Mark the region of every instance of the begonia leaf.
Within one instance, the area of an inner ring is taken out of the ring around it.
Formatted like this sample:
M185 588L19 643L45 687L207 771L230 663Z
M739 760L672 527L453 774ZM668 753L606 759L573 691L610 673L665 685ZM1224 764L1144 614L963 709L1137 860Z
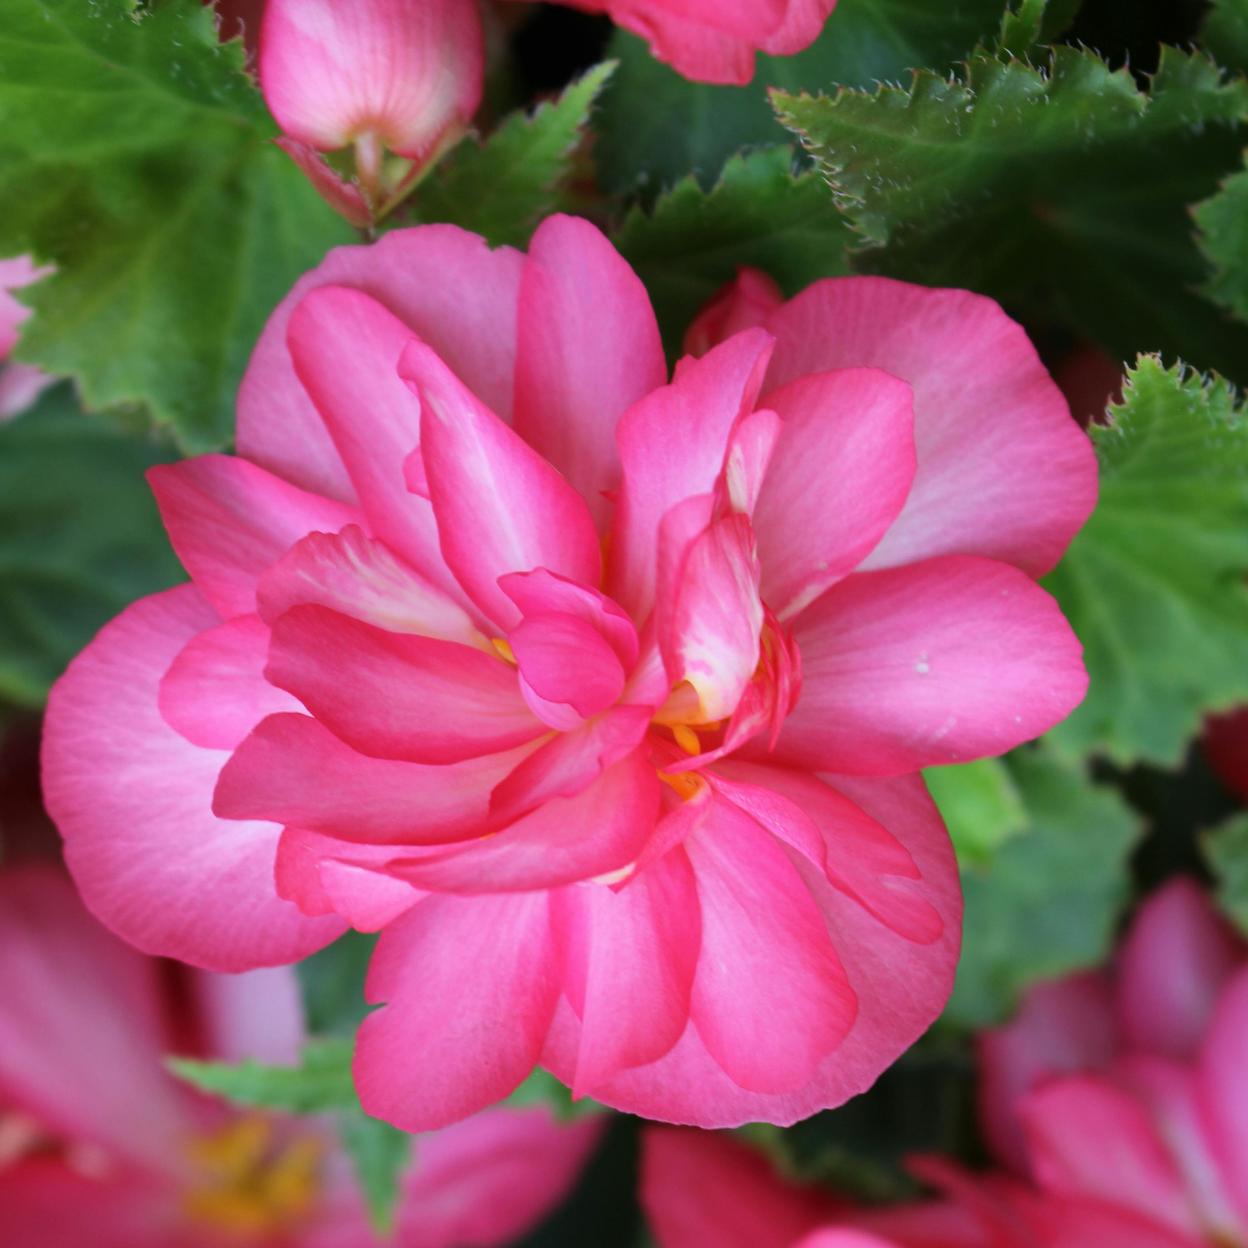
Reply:
M779 147L731 158L716 185L708 193L691 175L659 199L650 213L635 206L616 233L613 241L647 286L669 351L677 355L682 334L702 305L735 276L739 266L754 266L767 271L790 296L817 278L846 273L845 244L849 236L844 224L828 211L825 189L814 172L795 173L791 150Z
M307 1026L313 1035L351 1035L368 1011L364 990L367 967L377 940L375 935L349 931L323 949L300 962L296 967Z
M505 1103L515 1108L545 1107L557 1118L566 1121L603 1111L603 1106L588 1097L573 1099L568 1088L551 1074L539 1066L507 1097Z
M1193 214L1200 230L1199 244L1214 270L1204 286L1209 295L1242 319L1248 321L1248 170L1242 169L1225 179L1216 194L1194 207Z
M1213 0L1204 20L1199 37L1201 44L1210 51L1218 62L1225 67L1238 70L1248 70L1248 0Z
M172 459L171 450L152 437L123 431L101 419L83 416L67 382L46 392L30 410L0 428L0 699L32 707L40 706L51 683L100 626L134 599L184 579L142 475L149 466Z
M1081 0L1017 0L1016 5L1008 10L1003 17L997 45L1001 51L1017 56L1027 55L1038 44L1050 40L1061 33L1073 20L1079 9Z
M359 1107L338 1113L337 1120L340 1141L351 1160L356 1179L366 1204L373 1229L380 1235L387 1235L393 1229L400 1192L401 1177L411 1158L415 1141L411 1135L366 1114Z
M953 994L943 1017L956 1025L976 1028L1007 1017L1027 985L1096 964L1108 954L1120 912L1130 893L1128 858L1141 830L1134 814L1113 789L1092 783L1080 766L1059 760L1043 748L1029 748L1010 755L1010 767L1027 815L1027 830L1001 845L988 864L962 863L965 909L963 947Z
M1217 882L1217 897L1222 911L1248 936L1248 815L1240 814L1207 831L1201 841L1203 852Z
M754 80L746 87L717 87L688 81L651 56L643 40L622 31L615 33L609 52L621 65L604 99L595 156L603 186L612 191L656 191L677 181L691 170L706 186L713 182L728 157L744 146L778 143L786 140L767 103L767 88L776 87L790 91L819 89L834 83L863 86L878 80L896 80L913 66L948 67L998 30L1003 0L962 0L956 5L933 5L927 0L840 0L820 37L808 49L789 57L757 56Z
M414 213L423 221L447 221L483 235L494 245L509 244L523 246L541 217L559 208L576 168L575 156L596 101L615 66L609 61L588 71L553 100L540 104L531 115L519 111L510 115L482 142L464 141L413 194Z
M1234 124L1248 111L1248 81L1230 80L1204 55L1165 49L1147 93L1125 69L1113 70L1089 50L1059 47L1042 67L985 55L974 56L956 77L921 70L907 87L885 85L873 91L841 90L831 96L775 95L779 117L802 138L831 186L833 198L861 236L855 267L927 284L965 287L991 295L1035 324L1053 325L1099 344L1121 359L1156 350L1232 375L1248 373L1248 328L1234 324L1197 290L1209 267L1194 242L1188 207L1213 192L1220 178L1237 166L1241 141Z
M1128 374L1122 404L1110 408L1111 425L1091 430L1102 465L1099 507L1047 583L1084 645L1091 682L1085 702L1049 735L1058 748L1069 753L1104 752L1120 764L1141 760L1176 765L1205 711L1223 709L1248 695L1248 431L1229 385L1144 356Z
M928 768L923 774L929 791L940 810L961 862L987 863L1003 843L1027 828L1027 814L1009 768L1000 759L987 758L960 765Z
M269 141L275 132L256 88L244 72L242 44L219 44L212 11L197 0L173 0L148 8L127 0L0 0L0 256L28 252L57 266L56 276L23 293L36 312L24 327L17 357L76 378L88 407L143 403L156 423L169 424L188 451L225 444L232 425L235 390L253 344L269 312L297 277L353 232L325 205L292 162Z

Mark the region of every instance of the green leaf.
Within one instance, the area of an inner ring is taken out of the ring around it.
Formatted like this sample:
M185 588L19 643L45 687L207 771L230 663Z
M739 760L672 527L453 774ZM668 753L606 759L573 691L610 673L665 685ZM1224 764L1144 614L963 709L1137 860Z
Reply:
M986 865L1002 844L1025 829L1027 825L1027 814L1009 769L1001 759L988 758L965 764L930 768L924 772L924 778L948 828L960 862Z
M380 1120L371 1117L358 1108L338 1114L339 1139L351 1159L357 1181L364 1197L374 1232L386 1236L393 1230L400 1193L400 1181L412 1155L414 1140L412 1136Z
M167 1060L174 1073L200 1090L223 1097L236 1105L295 1113L318 1113L359 1108L351 1074L352 1040L348 1038L310 1040L304 1047L299 1065L290 1067L267 1065L249 1059L237 1064L176 1057Z
M1248 814L1240 814L1207 831L1200 840L1203 853L1217 881L1217 895L1220 906L1244 934L1248 936Z
M364 983L368 964L377 941L377 935L348 931L328 946L298 963L296 968L308 1030L315 1035L353 1035L369 1009L364 996Z
M1028 817L1027 831L1001 845L989 865L964 864L962 874L965 903L963 950L954 990L944 1018L958 1026L979 1027L1004 1019L1028 985L1099 963L1110 951L1116 923L1130 892L1128 857L1141 832L1134 814L1112 789L1093 784L1079 766L1061 762L1041 747L1016 751L1008 760Z
M528 1077L507 1097L504 1103L515 1108L543 1107L551 1111L556 1118L567 1121L604 1111L604 1107L592 1099L584 1097L574 1100L568 1088L552 1074L540 1067L535 1067Z
M841 0L818 41L793 57L757 56L754 81L746 87L720 87L690 82L651 56L643 40L618 31L609 48L621 66L604 100L595 155L603 187L612 191L648 190L652 194L693 171L707 186L714 181L725 161L742 146L782 143L786 138L768 106L766 92L771 86L790 91L813 90L839 83L864 86L878 80L896 80L914 66L948 67L998 28L1003 0L960 0L956 5L934 4L929 0Z
M997 45L999 51L1018 56L1027 55L1040 43L1049 41L1068 27L1078 12L1081 0L1018 0L1017 6L1007 11L1003 18Z
M34 708L40 706L50 684L104 623L136 598L183 580L142 473L173 455L150 437L127 433L81 413L68 382L46 392L29 411L0 427L0 698Z
M635 207L623 222L613 241L642 279L650 294L670 353L676 353L687 324L706 301L743 266L756 266L770 273L789 295L818 278L846 273L845 246L849 231L827 208L826 193L813 172L794 174L790 149L774 148L730 159L717 185L708 193L690 176L657 201L651 214Z
M1216 194L1194 207L1193 214L1200 231L1198 239L1201 248L1214 270L1204 287L1210 296L1244 320L1248 320L1248 170L1241 170L1224 181Z
M319 198L292 163L268 141L274 132L256 88L244 74L241 43L218 44L211 10L197 0L174 0L141 10L130 0L0 0L0 255L29 251L57 265L56 275L23 295L37 311L24 328L18 357L77 379L88 407L143 403L157 423L171 425L184 448L195 451L226 443L232 426L234 395L249 353L270 310L298 276L353 233Z
M1218 62L1227 68L1248 72L1248 0L1213 0L1202 27L1199 38L1202 45L1210 51Z
M928 284L968 287L993 296L1038 325L1052 325L1099 343L1122 360L1144 351L1164 351L1229 375L1248 373L1248 328L1234 324L1196 291L1208 270L1193 238L1187 206L1211 194L1222 176L1238 165L1240 138L1233 127L1248 109L1248 82L1228 82L1206 57L1165 49L1149 93L1140 92L1127 70L1113 71L1090 51L1060 47L1044 68L979 55L955 78L920 71L907 89L887 85L871 93L843 90L830 97L782 95L774 99L782 120L802 137L832 187L833 197L862 237L857 267Z
M565 89L556 101L541 104L532 114L512 113L483 143L463 142L414 193L414 210L421 220L450 222L483 235L494 245L509 244L524 246L540 218L556 210L573 172L573 156L579 146L597 98L616 66L610 61L594 67Z
M1100 503L1048 583L1083 643L1091 682L1084 704L1048 738L1067 753L1102 751L1121 764L1141 760L1176 765L1204 712L1224 708L1248 696L1248 592L1242 580L1248 571L1248 432L1227 382L1205 379L1178 366L1166 369L1156 357L1142 357L1129 373L1122 404L1111 408L1111 425L1091 430L1101 463Z

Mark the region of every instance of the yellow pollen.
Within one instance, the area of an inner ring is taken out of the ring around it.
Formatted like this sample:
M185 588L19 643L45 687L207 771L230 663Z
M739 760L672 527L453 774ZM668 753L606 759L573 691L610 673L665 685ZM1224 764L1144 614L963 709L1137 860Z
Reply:
M516 660L512 649L509 643L505 638L499 637L491 638L491 643L500 656L506 661L512 665L516 665Z
M704 782L695 772L688 772L670 773L658 771L658 778L674 790L682 800L687 801L697 796L704 787Z
M188 1149L199 1168L199 1178L183 1200L189 1218L239 1236L268 1237L289 1228L310 1210L317 1193L321 1143L308 1135L285 1142L275 1140L273 1123L257 1114L238 1118L222 1129L195 1140Z
M698 735L688 724L679 723L671 726L672 733L678 746L689 755L696 755L702 752L702 747Z

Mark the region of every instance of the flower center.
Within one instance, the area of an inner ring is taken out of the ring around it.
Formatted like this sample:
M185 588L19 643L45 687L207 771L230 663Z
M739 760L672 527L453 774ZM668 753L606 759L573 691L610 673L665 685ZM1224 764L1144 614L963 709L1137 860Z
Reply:
M253 1115L237 1118L224 1128L194 1140L189 1151L198 1168L198 1177L183 1201L189 1218L239 1236L260 1238L284 1231L308 1213L316 1197L322 1144L311 1135L285 1140L277 1140L273 1122L261 1116Z

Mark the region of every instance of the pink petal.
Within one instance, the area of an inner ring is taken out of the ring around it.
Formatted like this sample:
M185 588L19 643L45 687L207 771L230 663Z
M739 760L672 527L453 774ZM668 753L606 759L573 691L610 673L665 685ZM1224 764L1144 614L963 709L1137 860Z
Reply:
M606 638L588 622L569 613L552 613L544 615L527 615L507 636L524 683L544 700L570 707L577 715L587 718L612 705L619 697L625 685L625 671L618 657Z
M294 544L312 530L335 531L361 518L352 508L298 488L243 459L222 455L208 455L148 469L147 477L175 551L199 589L223 619L256 612L256 580Z
M158 706L165 721L194 745L225 750L234 748L266 714L302 710L297 700L268 682L263 675L269 644L269 628L255 615L236 617L194 636L179 653L159 684Z
M602 552L586 504L557 471L530 448L469 391L426 346L413 341L401 357L400 372L420 397L422 409L422 453L444 559L477 605L504 628L512 628L520 616L514 603L499 587L498 579L507 574L541 567L589 587L599 584Z
M1087 683L1080 646L1056 603L1024 574L1007 565L970 557L944 557L897 569L855 575L834 586L793 622L802 661L802 694L780 733L774 756L783 763L862 774L893 774L1000 753L1036 736L1064 718L1082 699Z
M1202 742L1206 759L1223 785L1242 802L1248 803L1248 707L1242 707L1225 714L1211 717L1206 721Z
M647 41L652 55L670 65L676 72L693 81L740 86L750 83L754 70L754 54L759 40L763 37L761 28L753 40L721 31L701 17L688 17L642 0L608 0L607 6L614 23Z
M19 301L9 292L39 281L53 273L51 266L39 267L27 254L0 260L0 362L6 360L17 344L20 327L32 313L32 309Z
M317 268L300 279L270 317L253 353L239 392L237 442L239 453L301 486L332 497L353 501L354 488L319 413L296 376L285 339L290 315L310 290L327 285L351 286L375 298L432 348L495 411L507 419L511 413L516 330L516 307L524 256L507 246L492 251L482 238L447 224L392 231L372 245L334 248ZM355 419L365 421L369 413L359 410Z
M267 0L260 33L259 74L265 101L281 128L298 140L325 151L341 148L364 134L375 134L394 152L413 158L424 157L451 124L466 122L476 110L481 95L483 64L482 32L477 7L468 0L330 0Z
M915 474L913 395L908 385L876 369L848 369L803 377L769 396L768 403L782 419L782 429L754 514L766 601L781 619L793 615L858 566L877 544L902 510Z
M815 1187L801 1187L781 1179L762 1154L729 1137L706 1132L649 1126L642 1131L640 1198L644 1214L661 1248L792 1248L807 1231L834 1216L837 1205Z
M619 1070L656 1061L674 1046L688 1023L692 986L700 949L701 925L696 882L686 854L677 848L649 867L634 874L618 891L601 883L564 890L555 896L553 913L563 962L564 988L581 1018L580 1041L574 1068L559 1073L579 1096Z
M547 218L532 237L520 291L516 372L515 427L519 434L570 481L587 503L600 529L605 527L609 507L604 493L618 488L620 472L614 434L621 415L633 403L666 382L666 367L657 325L645 287L596 226L576 217L558 215Z
M30 406L42 391L52 384L55 379L35 367L11 361L6 363L0 363L0 421L20 413Z
M372 227L372 212L357 182L349 181L334 169L316 148L285 136L279 136L273 142L285 152L309 180L322 199L349 223L361 229Z
M778 29L772 32L762 44L762 51L773 56L790 56L805 49L818 37L835 7L837 0L789 0L784 19Z
M394 633L412 633L483 648L489 645L464 609L424 579L380 541L369 538L358 526L350 525L337 534L313 533L302 539L262 577L256 590L260 614L269 625L293 606L316 604Z
M459 1248L463 1245L500 1245L513 1242L545 1214L557 1207L573 1184L606 1123L606 1116L591 1116L572 1122L558 1122L546 1109L502 1110L484 1112L421 1139L415 1165L403 1183L395 1242L413 1248Z
M690 498L711 493L721 473L734 425L752 409L771 350L771 338L761 330L748 330L696 360L685 360L672 383L655 391L631 407L618 422L616 437L622 465L622 485L611 537L610 592L638 621L644 619L654 601L655 555L660 521L672 508Z
M734 281L723 287L702 309L686 330L682 345L685 355L703 356L713 347L745 329L763 326L769 317L784 301L780 288L771 276L759 269L740 267Z
M1089 972L1030 987L1015 1018L1005 1026L984 1030L977 1039L980 1068L979 1111L981 1129L997 1160L1024 1175L1029 1169L1017 1108L1023 1095L1048 1077L1069 1073L1104 1070L1110 1064L1117 1046L1116 1024L1108 981L1100 972Z
M523 749L442 766L370 758L353 750L314 720L304 715L277 715L262 721L225 765L215 790L214 809L224 819L264 818L353 841L398 845L438 843L468 839L489 829L489 792L526 755Z
M268 1064L295 1065L306 1037L299 981L293 969L288 967L263 968L237 975L221 975L208 972L192 972L191 985L200 1025L205 1038L204 1049L215 1061L238 1062L248 1059Z
M634 752L612 765L576 796L554 799L506 827L470 844L392 862L388 870L422 889L469 894L552 888L616 872L632 864L654 829L659 809L659 784L654 769L641 752Z
M1220 999L1200 1055L1198 1070L1203 1117L1225 1185L1239 1215L1241 1235L1248 1227L1248 1069L1245 1065L1245 1053L1248 1049L1248 969L1241 969L1226 987Z
M398 362L413 334L406 324L369 295L345 286L321 286L309 292L291 313L287 328L287 342L296 373L320 414L346 469L371 527L426 580L456 599L463 593L441 557L436 523L430 502L408 491L403 464L420 442L420 404L397 373Z
M430 896L382 932L370 969L366 989L369 1001L387 1003L365 1019L359 1031L354 1068L357 1088L365 1111L410 1131L426 1131L452 1123L508 1095L531 1070L541 1051L558 993L546 894L538 892L479 897Z
M776 1093L800 1089L852 1028L858 1005L818 907L792 863L769 834L737 808L724 802L716 807L706 825L684 843L697 879L702 916L702 950L693 989L691 1018L709 1052L734 1082L751 1091Z
M513 668L497 656L458 643L407 633L390 633L318 605L294 607L275 622L266 671L268 680L295 695L319 721L352 747L371 757L425 763L452 763L508 749L537 737L542 731L520 694Z
M1171 880L1142 904L1121 947L1116 1005L1125 1043L1134 1051L1188 1060L1196 1055L1222 989L1246 956L1243 944L1216 912L1203 889L1191 878L1182 877Z
M43 745L44 791L48 809L64 837L67 861L88 906L121 936L145 951L175 957L209 969L234 971L295 960L323 946L343 929L336 919L309 920L276 896L271 876L279 828L269 823L223 821L211 814L212 791L226 754L196 747L165 723L157 707L159 680L190 637L219 622L196 589L185 585L138 601L108 625L74 661L50 694Z
M88 915L68 878L49 865L6 866L0 878L0 1104L32 1115L42 1127L78 1144L103 1148L120 1160L166 1177L180 1174L179 1144L192 1119L189 1103L161 1066L167 1041L158 965L119 941Z
M1050 570L1086 518L1096 499L1095 455L1023 331L992 300L963 291L930 289L884 278L856 277L819 281L779 309L767 322L778 343L767 381L769 390L809 373L849 367L875 366L910 384L914 392L918 470L905 510L865 566L884 569L942 554L977 554L1011 563L1036 576Z
M1199 1232L1187 1202L1183 1181L1147 1113L1135 1098L1100 1076L1068 1076L1029 1092L1019 1105L1033 1171L1042 1189L1058 1195L1090 1197L1140 1213L1179 1231Z
M621 1072L591 1089L594 1098L619 1109L653 1118L719 1128L760 1120L785 1125L843 1101L869 1087L884 1069L928 1027L943 1007L951 989L960 936L961 905L955 860L943 825L918 776L888 780L835 778L835 787L893 833L911 855L921 875L926 896L944 919L943 935L931 945L916 944L896 934L809 869L801 875L819 905L858 1002L858 1014L847 1037L823 1059L807 1084L790 1092L771 1094L746 1091L723 1072L694 1028L687 1029L674 1049L655 1063ZM563 1070L574 1063L580 1024L569 1005L559 1010L543 1061Z

